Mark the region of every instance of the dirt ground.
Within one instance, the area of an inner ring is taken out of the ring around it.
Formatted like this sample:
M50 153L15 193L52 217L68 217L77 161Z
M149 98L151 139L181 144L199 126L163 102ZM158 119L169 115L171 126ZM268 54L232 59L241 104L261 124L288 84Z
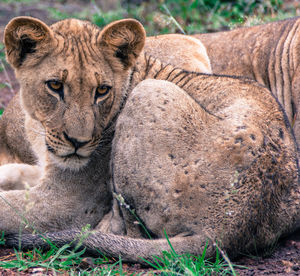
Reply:
M247 267L248 269L236 268L236 272L240 275L300 275L300 231L285 239L281 240L273 250L270 250L267 257L247 256L243 256L239 259L233 262L236 265ZM9 4L0 2L0 41L3 41L3 30L8 21L13 17L19 15L31 15L42 19L48 23L54 22L54 20L50 18L46 9L44 9L45 1L43 4L32 6L33 7L24 6L20 3ZM11 86L4 87L0 86L0 108L6 106L9 101L18 90L19 86L14 76L13 70L7 64L3 64L5 69L0 72L0 83L7 83ZM26 275L43 273L45 272L37 268L26 271L21 273L14 270L0 269L0 275ZM13 250L0 247L0 261L2 261L15 258ZM80 10L80 3L71 0L72 3L64 4L60 6L62 11L71 10L74 12L76 9ZM132 273L133 269L141 271L140 267L127 268ZM49 1L48 6L54 5L55 1ZM111 1L112 5L115 1ZM1 54L1 47L0 49L0 56Z
M280 241L273 249L268 252L268 257L261 257L253 255L251 256L242 256L238 259L232 262L235 268L237 275L245 276L268 275L300 275L300 231L287 238ZM4 269L0 268L0 275L27 275L36 274L40 275L45 274L45 269L39 268L32 268L22 272L19 272L15 269ZM146 273L149 271L153 271L153 269L149 269L141 268L140 265L129 265L123 264L123 271L129 274L134 273ZM6 261L16 259L15 252L11 249L4 248L0 246L0 261ZM46 274L48 275L52 275L52 271ZM84 266L88 266L88 263L85 263Z

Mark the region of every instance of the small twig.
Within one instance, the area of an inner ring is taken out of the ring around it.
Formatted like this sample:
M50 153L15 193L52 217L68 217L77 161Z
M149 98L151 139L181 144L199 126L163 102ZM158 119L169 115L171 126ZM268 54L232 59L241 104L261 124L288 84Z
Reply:
M0 257L0 261L12 260L10 259L13 258L17 255L14 253L9 252L8 255L7 255Z
M150 233L149 232L146 227L140 219L136 213L134 209L131 209L130 205L128 205L125 201L125 200L121 194L117 194L114 192L113 191L113 196L119 203L121 207L125 207L134 217L145 232L149 239L152 239L152 237Z
M102 16L102 11L101 10L97 5L94 0L90 2L92 3L92 5L98 14Z
M218 249L222 256L229 266L230 269L233 275L236 276L236 274L233 267L231 262L230 260L225 253L217 244L217 243L212 240L213 243L216 248Z
M162 6L165 10L173 23L177 26L182 33L186 35L185 31L183 29L180 25L172 15L168 8L164 3Z
M230 260L227 256L225 252L219 247L215 241L208 232L205 232L205 235L211 240L213 244L219 251L226 262L227 262L232 273L232 275L236 276L236 274L234 270L233 266Z

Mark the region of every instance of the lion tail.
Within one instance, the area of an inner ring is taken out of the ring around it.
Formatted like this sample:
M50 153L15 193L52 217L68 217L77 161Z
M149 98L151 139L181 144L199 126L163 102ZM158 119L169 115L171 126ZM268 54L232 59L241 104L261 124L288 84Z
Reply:
M9 247L13 247L25 249L31 249L36 247L48 250L53 243L57 248L69 243L74 248L85 247L87 253L95 255L103 254L112 257L117 258L121 257L123 261L129 262L140 263L144 264L148 261L153 261L153 256L161 256L163 251L172 251L179 255L186 253L189 253L195 255L202 255L205 251L205 258L212 258L215 254L215 244L212 239L204 235L179 236L168 239L138 239L110 234L105 234L95 231L91 232L88 236L82 237L86 235L76 230L68 230L59 232L49 233L41 235L37 234L23 234L20 236L16 234L10 235L7 236L5 245Z

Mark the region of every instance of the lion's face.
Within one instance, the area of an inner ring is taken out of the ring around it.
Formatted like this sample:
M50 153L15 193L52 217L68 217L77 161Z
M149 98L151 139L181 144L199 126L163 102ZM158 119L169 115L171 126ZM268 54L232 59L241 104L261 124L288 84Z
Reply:
M114 111L120 103L121 98L117 99L116 94L121 92L121 88L114 81L114 75L109 66L102 66L97 68L96 64L107 65L102 56L97 57L94 63L86 61L80 66L78 58L71 53L63 56L55 56L54 52L39 64L30 70L21 73L20 75L26 82L22 84L21 95L22 103L30 117L41 122L45 135L45 144L50 156L56 160L61 167L79 168L87 163L91 154L92 154L99 144L102 136L102 132L112 118ZM48 68L47 72L44 68Z
M30 119L38 121L44 131L45 137L45 144L48 154L60 167L74 169L78 169L87 164L92 154L101 143L105 129L116 115L125 96L133 64L143 47L145 37L144 32L139 23L133 20L124 20L111 24L101 31L90 23L72 19L53 24L51 29L41 22L32 18L22 17L11 21L6 28L5 39L8 60L15 68L21 87L21 95L22 105Z

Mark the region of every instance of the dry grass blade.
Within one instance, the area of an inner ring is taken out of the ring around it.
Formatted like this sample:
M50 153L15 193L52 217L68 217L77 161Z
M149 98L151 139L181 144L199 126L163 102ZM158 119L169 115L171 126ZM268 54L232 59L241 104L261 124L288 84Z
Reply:
M6 86L9 88L9 89L12 95L16 94L15 93L15 91L14 91L12 83L13 83L9 76L9 73L8 75L6 67L5 65L1 59L0 60L0 66L3 68L6 80L7 80L7 84L10 84Z

